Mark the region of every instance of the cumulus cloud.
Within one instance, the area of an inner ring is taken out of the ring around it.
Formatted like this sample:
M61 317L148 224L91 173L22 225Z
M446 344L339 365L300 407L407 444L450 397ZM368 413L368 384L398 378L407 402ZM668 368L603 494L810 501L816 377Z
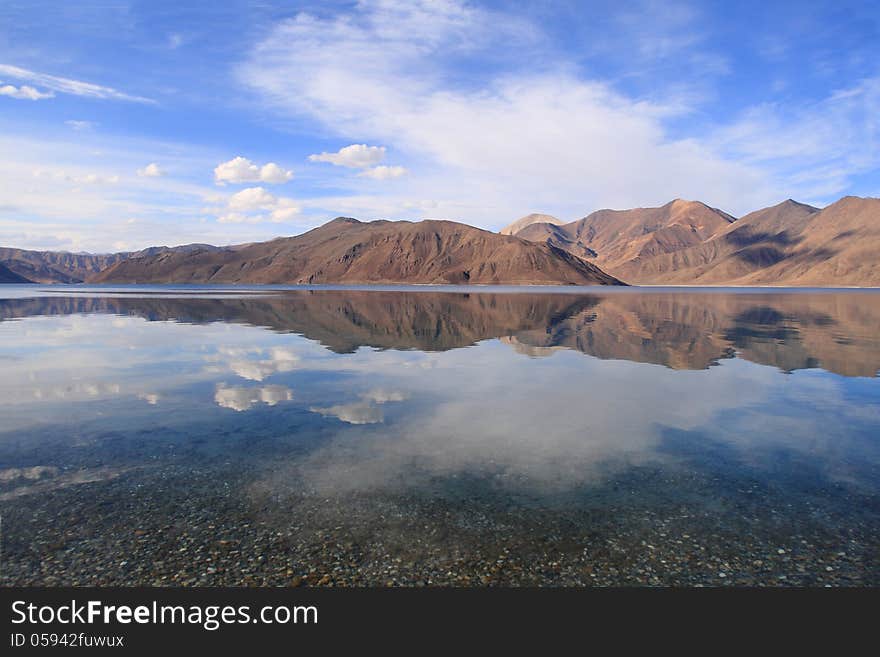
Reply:
M310 155L308 159L313 162L325 162L349 168L366 168L377 164L385 158L386 147L370 146L363 144L352 144L333 153L325 152Z
M361 177L366 177L378 180L386 180L400 177L406 174L407 170L401 166L391 166L382 165L370 168L358 174Z
M277 202L277 198L260 186L242 190L232 195L228 202L229 207L234 210L246 210L268 209L274 206Z
M217 221L224 224L240 224L281 223L288 222L296 219L301 212L300 206L292 199L285 197L277 197L262 187L251 187L237 192L225 200L225 205L211 210L218 214Z
M271 184L280 184L290 181L293 177L293 171L283 169L278 165L272 162L260 166L241 156L238 156L228 161L220 164L214 169L215 183L222 185L229 183L237 184L241 183L260 182Z
M259 382L276 373L283 372L289 372L296 368L300 360L297 354L286 348L277 347L265 350L258 347L252 350L234 349L220 349L218 355L212 356L210 360L224 363L227 368L242 378Z
M279 385L271 385L260 387L227 387L223 385L217 385L214 400L219 406L240 412L248 410L260 403L270 406L274 406L281 402L293 400L293 393L289 388Z
M290 199L284 198L280 198L268 216L268 221L275 223L283 223L292 221L300 215L301 211L300 206Z
M142 168L137 170L137 174L142 177L160 177L165 175L165 171L156 163L151 163L146 166Z
M105 99L144 103L155 103L152 99L128 94L109 87L83 81L41 73L6 64L0 64L0 75L15 79L33 83L55 92L99 99Z
M0 95L6 96L17 99L37 101L54 97L53 92L42 92L31 86L25 85L18 87L12 85L6 84L0 86Z
M384 413L380 406L387 403L405 401L408 397L405 393L395 390L373 389L360 395L361 401L324 407L310 407L310 411L326 417L334 417L345 423L358 425L369 424L375 424L384 422Z
M355 402L355 403L336 405L325 407L311 407L310 411L321 415L325 417L334 417L345 423L357 425L372 424L380 423L384 421L384 415L381 408L366 402Z
M376 388L378 389L373 389L361 395L362 399L366 401L371 401L377 404L382 404L390 402L397 402L404 401L408 398L406 393L399 391L382 389Z

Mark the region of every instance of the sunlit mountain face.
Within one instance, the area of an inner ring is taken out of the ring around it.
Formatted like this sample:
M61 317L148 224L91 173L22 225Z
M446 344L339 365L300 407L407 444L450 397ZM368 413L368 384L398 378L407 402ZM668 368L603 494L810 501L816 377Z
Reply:
M878 584L880 540L880 294L866 291L774 291L554 288L540 291L481 288L298 289L170 287L102 289L8 286L0 300L0 497L4 526L3 584L457 584Z

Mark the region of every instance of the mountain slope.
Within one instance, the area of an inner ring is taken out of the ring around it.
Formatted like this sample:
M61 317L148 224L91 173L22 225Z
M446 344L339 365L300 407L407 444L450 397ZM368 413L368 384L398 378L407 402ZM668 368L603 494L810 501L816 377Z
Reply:
M846 197L822 210L790 200L737 219L703 204L678 200L661 207L621 211L600 210L574 223L558 226L533 224L518 232L516 236L553 245L590 260L610 274L631 284L851 286L880 286L880 261L876 256L880 243L880 198ZM584 250L593 249L595 256Z
M846 197L822 210L789 200L778 205L751 213L701 245L659 257L636 259L615 270L615 274L630 282L664 284L830 286L880 286L880 263L876 255L880 246L880 199Z
M364 223L348 218L339 218L299 236L230 248L192 253L166 252L151 256L129 258L93 277L92 282L168 283L173 282L213 283L357 283L488 284L555 284L602 285L620 283L595 266L554 247L493 233L450 221L395 222L379 221Z
M141 251L101 254L37 251L12 248L0 248L0 263L13 272L33 282L47 284L71 284L84 282L102 271L128 258L159 254L168 251L178 251L182 253L216 250L220 247L203 244L189 244L175 247L161 246L149 247Z
M2 264L0 264L0 284L13 283L30 283L33 282L10 270Z
M776 262L737 280L736 284L758 284L872 286L880 286L880 260L877 256L880 251L880 198L863 198L850 196L844 198L812 215L801 231L790 242L780 247L782 257Z
M129 254L78 254L63 252L35 251L11 248L0 248L0 263L20 276L37 283L78 283L127 257Z
M650 257L679 250L700 244L733 222L732 216L699 202L677 199L660 207L625 210L599 210L577 221L556 227L535 223L516 234L521 237L535 241L543 241L583 257L588 257L590 252L595 253L595 263L604 269L613 271L636 257Z
M544 242L573 254L583 259L592 259L597 257L597 252L567 232L565 226L546 223L534 223L519 231L515 236L534 242Z
M533 224L542 223L553 225L560 225L564 223L560 220L550 215L536 213L532 213L513 222L501 230L499 234L506 235L515 235L520 231Z
M775 206L753 212L730 224L705 242L685 249L652 257L638 257L620 266L616 271L635 282L658 284L716 284L725 283L748 276L777 262L786 256L786 251L800 240L799 236L818 209L789 199Z

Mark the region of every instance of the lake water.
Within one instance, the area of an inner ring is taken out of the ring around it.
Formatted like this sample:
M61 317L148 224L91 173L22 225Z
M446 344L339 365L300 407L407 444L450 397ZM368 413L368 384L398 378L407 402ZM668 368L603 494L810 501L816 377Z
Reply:
M307 585L880 584L880 293L865 291L416 288L338 289L0 286L0 510L2 517L0 584Z

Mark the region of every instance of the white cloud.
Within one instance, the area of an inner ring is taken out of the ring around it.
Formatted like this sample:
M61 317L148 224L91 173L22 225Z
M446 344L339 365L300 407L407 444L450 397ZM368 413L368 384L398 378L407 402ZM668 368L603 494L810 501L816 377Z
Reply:
M384 415L382 409L365 401L346 404L335 405L328 407L310 407L310 411L321 415L325 417L334 417L345 423L357 425L372 424L380 423L384 421Z
M220 355L209 357L209 361L223 361L223 356L229 356L230 360L224 363L232 372L241 377L250 380L259 382L276 373L293 371L299 363L299 356L291 350L279 347L269 349L267 353L263 349L257 348L251 350L231 349L220 349ZM257 358L250 358L253 354Z
M275 206L277 202L277 198L261 187L253 187L244 189L232 195L228 202L229 207L234 210L249 211L261 209L269 209Z
M76 131L85 131L90 130L97 126L97 123L91 121L81 120L68 120L64 123L71 128Z
M115 174L109 175L93 173L70 173L63 170L53 169L36 169L32 171L33 178L49 178L79 185L99 185L116 184L120 180L119 176Z
M41 92L33 87L26 85L18 87L7 84L0 86L0 95L2 95L17 99L34 100L40 100L54 97L54 94L50 92Z
M260 172L260 181L272 184L280 184L288 181L293 178L293 172L289 170L284 170L276 164L270 162L261 167Z
M382 165L370 168L358 174L359 177L366 177L381 180L391 179L401 177L407 173L407 169L401 166L389 166Z
M285 197L277 197L270 193L264 187L254 187L244 189L230 196L222 207L208 210L219 213L217 222L227 224L257 224L266 222L271 223L283 223L291 221L298 217L301 211L300 206L292 199Z
M308 159L313 162L326 162L335 165L350 168L365 168L379 163L384 159L386 151L386 147L369 146L365 144L353 144L342 148L338 151L334 153L323 152L323 153L310 155Z
M161 399L160 395L156 393L142 393L138 395L138 398L144 400L150 405L154 406L158 404Z
M241 156L238 156L228 161L220 164L214 169L215 183L222 185L228 183L236 184L240 183L261 182L272 184L280 184L290 181L293 177L293 172L282 168L273 162L260 166Z
M802 197L807 200L838 194L846 189L851 174L869 171L880 165L880 150L877 139L880 134L880 77L866 78L852 87L835 91L819 102L800 105L792 110L770 103L752 107L737 118L734 123L719 131L715 138L719 148L744 161L783 172L786 178L814 193Z
M160 177L165 175L165 171L156 163L151 163L146 166L142 168L137 170L137 174L142 177Z
M361 395L361 398L367 401L371 401L377 404L382 404L390 402L399 402L407 400L407 394L401 391L394 390L378 389L373 389Z
M248 215L232 212L222 214L217 217L217 222L223 224L254 224L261 223L264 219L262 216Z
M276 223L283 223L291 221L297 218L301 212L300 206L290 199L284 198L280 198L275 209L272 210L269 216L269 221Z
M773 203L784 197L804 195L811 189L783 168L741 157L717 145L711 125L686 138L676 137L672 127L695 108L677 95L652 100L626 95L606 81L583 77L576 62L566 62L550 42L543 43L534 28L490 11L450 0L442 3L414 2L362 2L349 12L326 18L304 13L278 23L237 69L238 80L261 95L268 106L285 115L312 118L336 135L385 143L409 159L420 158L418 172L409 173L406 196L380 198L397 209L390 217L404 218L403 204L426 198L436 199L443 214L480 225L498 225L528 207L541 207L558 216L578 217L599 207L631 207L661 204L674 197L697 198L737 214ZM554 61L555 67L522 65L516 70L476 65L465 86L452 74L470 61L481 62L515 41L537 52L528 61ZM664 40L650 44L646 55L680 53L694 44ZM313 157L323 162L339 159L343 151ZM866 136L857 125L854 133Z
M101 252L115 251L115 242L124 242L135 250L158 243L173 244L200 242L219 244L240 243L275 237L277 230L259 227L208 225L199 223L207 197L217 190L211 185L195 184L187 180L196 180L217 161L216 153L185 145L116 135L110 136L98 132L67 130L33 137L6 133L0 138L0 177L7 183L0 186L0 245L30 248ZM175 178L139 178L134 171L150 162L162 162L172 159L175 165ZM137 223L126 223L129 218L137 218ZM161 179L161 187L150 183Z
M401 391L376 388L360 394L361 401L325 407L310 407L310 411L326 417L334 417L346 423L359 425L380 423L384 422L384 414L380 406L387 403L404 401L408 399L407 394Z
M253 388L243 387L229 387L218 385L215 392L215 401L219 406L241 412L251 409L254 405L262 403L270 406L274 406L281 402L293 400L293 393L289 388L279 385L271 385Z
M86 82L37 72L6 64L0 64L0 75L23 81L30 82L59 93L102 99L107 99L143 103L154 103L153 99L123 93L113 88Z

